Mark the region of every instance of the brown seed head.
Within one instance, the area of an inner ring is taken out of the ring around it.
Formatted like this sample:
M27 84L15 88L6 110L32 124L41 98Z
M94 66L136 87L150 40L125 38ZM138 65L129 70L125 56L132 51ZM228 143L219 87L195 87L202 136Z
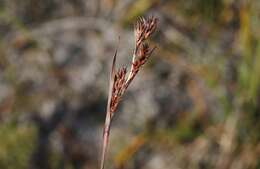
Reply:
M126 67L122 67L117 71L115 71L115 64L117 53L117 49L114 55L112 65L110 78L109 97L108 96L107 112L104 130L103 141L102 155L101 162L101 169L104 169L104 165L106 152L108 143L110 126L114 113L116 110L122 96L130 84L137 74L141 66L146 63L146 62L151 55L155 47L151 49L147 43L145 43L145 40L150 37L151 34L155 31L157 24L157 19L153 17L146 19L141 16L135 25L135 49L133 54L132 63L130 71L126 78L127 72Z
M135 26L135 38L137 46L139 46L141 42L145 40L155 31L157 24L157 19L155 17L151 17L146 20L145 18L141 17L137 22Z
M148 18L147 22L146 26L147 25L146 27L145 38L146 39L154 32L157 26L157 19L154 17L150 17L152 18Z
M126 75L127 71L126 67L123 67L121 68L117 71L115 75L113 88L112 92L111 105L111 112L114 112L117 107L119 101L121 96L122 96L125 86L126 79Z

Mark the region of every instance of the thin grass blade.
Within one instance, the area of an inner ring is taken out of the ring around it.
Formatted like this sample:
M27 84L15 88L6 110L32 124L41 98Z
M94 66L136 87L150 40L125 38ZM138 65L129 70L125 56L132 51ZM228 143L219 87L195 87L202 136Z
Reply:
M109 90L107 106L106 117L103 133L103 137L102 152L101 161L101 165L100 169L104 169L105 157L106 157L107 147L109 139L109 135L112 115L112 112L110 112L110 108L111 102L112 92L114 83L115 71L115 65L117 53L118 47L117 48L113 57L112 65L111 68L109 84Z

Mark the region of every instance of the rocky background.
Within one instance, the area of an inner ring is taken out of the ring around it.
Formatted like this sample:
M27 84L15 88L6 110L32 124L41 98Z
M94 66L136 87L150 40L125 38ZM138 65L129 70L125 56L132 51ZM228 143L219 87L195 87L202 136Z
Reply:
M252 0L124 0L0 0L0 169L97 169L99 165L103 123L104 124L110 64L120 36L118 59L118 65L129 65L134 46L133 25L139 16L156 16L159 20L158 28L150 43L158 48L134 80L121 103L112 125L108 156L106 164L106 169L260 169L260 37L260 1Z

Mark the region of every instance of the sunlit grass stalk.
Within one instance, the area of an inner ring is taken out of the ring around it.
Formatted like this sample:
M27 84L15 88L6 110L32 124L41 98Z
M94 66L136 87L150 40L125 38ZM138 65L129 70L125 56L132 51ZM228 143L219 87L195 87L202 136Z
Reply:
M128 74L126 67L120 67L117 71L115 67L117 54L117 48L113 57L111 70L110 75L109 90L108 95L106 115L105 123L103 133L103 138L102 153L101 160L100 169L104 169L105 160L106 156L107 148L109 140L109 135L111 123L115 112L120 101L123 95L137 74L139 70L147 61L153 52L156 47L150 48L150 47L146 40L153 34L156 29L157 25L157 18L153 17L146 19L141 16L135 25L135 29L134 33L135 39L135 48L132 56L132 60L131 67Z

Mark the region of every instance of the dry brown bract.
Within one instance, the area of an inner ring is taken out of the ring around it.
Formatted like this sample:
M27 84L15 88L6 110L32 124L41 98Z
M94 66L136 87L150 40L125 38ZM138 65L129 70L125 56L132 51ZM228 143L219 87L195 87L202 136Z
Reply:
M141 16L135 25L135 47L134 52L132 57L132 61L130 71L128 74L126 67L122 67L115 71L115 65L117 53L117 49L114 55L113 60L110 77L109 93L107 105L106 119L104 128L103 139L103 144L101 162L101 169L104 169L105 156L106 154L109 136L111 121L119 103L122 96L138 72L142 65L144 65L151 55L155 48L156 47L150 48L149 44L145 42L152 34L156 30L157 24L157 19L153 17L146 19Z

